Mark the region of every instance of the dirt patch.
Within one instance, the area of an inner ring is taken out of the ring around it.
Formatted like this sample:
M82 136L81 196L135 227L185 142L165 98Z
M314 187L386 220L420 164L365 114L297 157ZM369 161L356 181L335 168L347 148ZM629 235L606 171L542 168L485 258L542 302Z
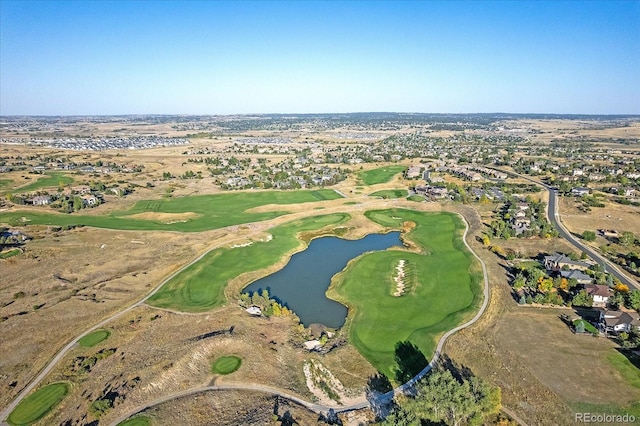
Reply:
M126 217L133 219L138 219L154 221L163 222L161 223L169 224L181 222L186 222L190 219L195 219L200 217L203 215L192 212L176 213L148 212L145 212L128 216Z

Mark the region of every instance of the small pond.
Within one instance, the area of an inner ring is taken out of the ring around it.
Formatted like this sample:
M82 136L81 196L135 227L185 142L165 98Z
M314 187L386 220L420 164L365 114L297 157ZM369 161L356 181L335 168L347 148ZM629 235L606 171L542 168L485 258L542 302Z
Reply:
M344 269L350 260L366 252L384 250L394 246L402 246L399 231L385 234L371 234L359 240L347 240L336 237L325 237L312 240L307 249L299 253L294 254L287 265L280 271L254 282L245 288L244 292L255 292L266 288L271 296L286 305L298 315L302 323L306 326L315 323L320 323L331 328L339 328L344 324L347 313L346 306L327 298L325 294L334 275Z

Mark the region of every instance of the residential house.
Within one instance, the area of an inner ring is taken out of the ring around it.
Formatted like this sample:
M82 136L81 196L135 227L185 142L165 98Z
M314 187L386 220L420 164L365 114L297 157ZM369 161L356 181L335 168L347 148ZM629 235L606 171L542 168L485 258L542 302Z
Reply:
M580 284L590 284L594 281L592 277L578 270L560 270L559 272L561 277L569 280L574 279Z
M607 305L609 298L613 295L609 287L605 285L590 284L584 286L587 293L593 297L593 307L604 307Z
M545 266L548 271L559 271L562 269L572 269L585 270L590 268L590 265L587 263L578 261L574 261L566 255L560 253L556 253L550 256L545 256L544 261Z
M571 193L572 195L582 197L580 196L588 195L590 192L589 188L583 187L576 187L571 190Z
M612 333L627 332L634 330L640 330L640 316L636 311L610 310L600 310L600 320L599 322L606 332Z
M33 205L47 205L51 203L51 197L47 195L40 195L33 197L32 200Z
M93 195L89 194L85 194L81 196L83 204L89 206L93 206L97 204L98 204L98 198Z
M514 220L512 227L513 228L516 235L519 235L526 231L530 229L531 222L529 218L524 217L522 218L518 218Z

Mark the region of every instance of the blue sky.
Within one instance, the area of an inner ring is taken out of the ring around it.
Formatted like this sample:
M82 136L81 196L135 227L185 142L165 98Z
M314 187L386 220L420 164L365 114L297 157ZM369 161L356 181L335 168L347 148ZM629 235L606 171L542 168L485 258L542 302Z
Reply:
M480 112L611 114L640 114L640 1L489 2L439 1L380 2L204 2L47 1L39 2L0 0L0 115L176 114L299 113L388 111L449 113Z

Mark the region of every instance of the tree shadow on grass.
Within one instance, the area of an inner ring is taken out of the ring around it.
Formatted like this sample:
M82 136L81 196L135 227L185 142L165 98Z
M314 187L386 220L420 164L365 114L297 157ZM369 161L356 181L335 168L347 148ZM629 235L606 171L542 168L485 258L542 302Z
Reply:
M461 383L470 380L474 375L470 368L464 365L458 363L453 360L448 356L444 354L442 354L437 364L440 369L444 370L448 370L452 373L453 377Z
M396 379L399 383L405 383L415 376L429 364L424 354L420 351L418 347L409 341L405 341L403 342L397 342L395 348L395 360L397 364L397 368L395 373Z

